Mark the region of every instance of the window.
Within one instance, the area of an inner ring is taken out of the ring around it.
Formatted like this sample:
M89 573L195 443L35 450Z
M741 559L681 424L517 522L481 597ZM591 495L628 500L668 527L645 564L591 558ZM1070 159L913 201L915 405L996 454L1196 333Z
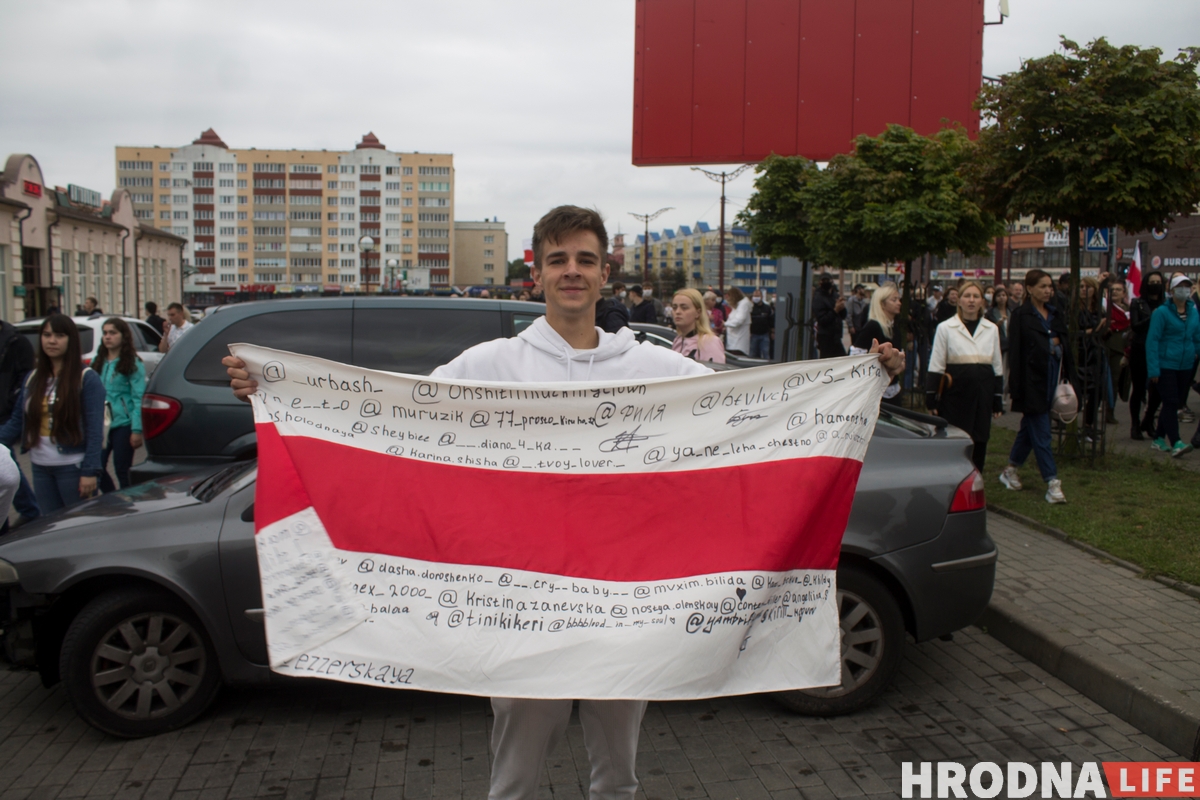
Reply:
M386 197L385 200L385 205L390 206L398 206L400 198L392 197ZM377 201L373 204L378 206L378 198L371 198Z
M328 228L326 232L327 236L337 236L339 229L335 227L330 227L332 228Z
M375 196L364 196L360 198L360 204L364 206L378 206L380 198ZM398 198L388 198L388 200L398 200Z
M311 237L321 237L321 228L317 227L297 227L293 226L290 230L290 236Z
M219 227L219 234L223 236L235 236L235 227Z
M209 178L194 178L194 185L198 187L204 187L209 188L213 187L213 179Z
M421 166L418 171L419 175L426 176L446 176L450 175L450 168L445 166Z
M346 244L339 244L339 252L357 252L357 245L354 243L350 243Z
M342 212L340 215L340 221L348 221L352 222L356 220L356 214L353 212Z
M225 162L218 164L218 172L234 172L235 167L234 163L230 162Z
M244 226L237 226L237 236L248 236L248 227Z
M229 211L219 211L218 214L218 219L225 220L235 220L235 212Z
M404 228L402 233L403 238L412 238L412 229L408 228Z
M159 165L159 171L164 172L170 172L170 162L161 162Z
M288 202L293 205L320 205L322 198L318 195L289 195Z
M159 203L165 205L171 203L171 195L159 195Z
M307 221L320 222L322 218L321 212L317 211L291 211L289 217L292 221Z
M331 173L335 174L339 172L339 167L336 165L327 165L327 173Z
M223 205L230 205L234 204L235 200L235 196L231 195L220 195L219 198L219 203Z
M199 211L199 210L194 213L194 219L202 219L209 220L213 219L213 211Z
M426 229L420 229L418 234L420 238L449 238L449 231L446 229Z
M284 179L260 179L256 178L254 181L254 188L284 188Z
M474 345L500 336L501 315L487 310L408 308L399 313L394 309L361 308L355 310L353 318L353 363L360 367L404 372L411 374L426 374L434 368L451 360L464 350ZM251 341L272 346L247 336L242 338L219 337L224 341ZM213 356L219 368L221 357L214 348Z
M403 184L404 188L404 191L409 192L413 191L413 185L410 181Z
M320 166L316 164L292 164L289 169L293 173L302 173L313 174L320 173Z
M450 191L450 184L447 182L432 182L423 181L419 182L419 191L426 192L446 192Z
M389 166L385 168L385 175L394 175L398 173L399 168L394 166Z
M258 173L283 173L285 170L285 165L281 163L255 163L253 167L253 172Z
M171 212L169 211L163 210L159 212L159 220L167 220L171 219Z
M320 267L322 262L321 258L291 258L291 265L293 268L298 267Z
M338 198L340 205L345 206L354 206L356 202L356 198L352 197L342 197Z
M147 161L118 161L118 170L141 171L153 171L153 162Z
M413 222L413 217L411 213L405 213L401 216L403 216L403 222ZM393 215L388 215L391 216Z
M449 244L437 244L421 243L419 246L419 250L423 253L449 253Z
M172 184L173 188L185 188L191 186L191 181L188 179L181 178L179 179L173 179Z
M256 205L285 204L287 199L284 195L266 195L254 194L254 202Z
M193 172L213 172L213 162L193 162L192 169L193 167Z
M410 166L403 166L403 175L407 176L411 176L413 173L413 168Z
M228 284L232 284L237 282L237 275L229 273L221 273L219 276L219 282Z
M484 271L493 271L494 269L494 264L492 263L485 263L483 266Z
M343 274L338 276L339 283L352 284L357 282L357 275L353 274Z
M344 190L348 190L352 191L355 190L357 185L355 181L341 181L339 189Z
M237 179L237 186L236 188L240 189L244 189L248 188L248 183L246 179Z
M254 231L255 236L286 236L286 228L281 226L276 227L262 226L255 226Z
M284 273L255 273L255 283L282 283L284 278Z
M400 234L400 230L395 228L389 228L384 230L384 236L389 237L399 237Z
M134 203L153 203L153 193L132 193L131 198Z
M494 257L494 250L490 249L485 249L483 253L484 257Z
M321 180L298 179L294 177L290 181L290 187L293 189L322 189Z
M406 197L402 199L402 205L406 207L412 207L412 197Z
M272 252L270 251L280 252L285 250L285 243L281 242L256 242L253 249L258 252Z
M484 243L493 243L495 238L494 235L485 235L484 238Z
M248 266L248 258L237 258L237 266L240 268L244 268Z
M335 206L339 203L337 202L338 198L330 196L326 200L326 204L330 206Z
M172 162L172 171L181 172L187 172L187 162Z
M239 195L237 200L238 205L243 205L248 204L248 197L244 195Z
M234 188L235 184L234 179L230 178L224 178L218 180L218 188Z
M413 246L410 244L403 244L402 247L402 252L411 254L413 251Z
M332 190L338 190L338 181L327 181L326 188Z
M173 211L173 219L178 220L187 220L189 217L189 211Z
M159 178L159 188L169 188L171 185L171 179L167 178Z
M338 232L337 230L338 235L349 237L353 237L357 235L357 230L354 228L341 228Z
M355 174L355 167L352 165L340 165L340 174Z
M242 173L247 172L247 165L244 163L237 163L237 172Z
M329 243L326 248L328 252L336 252L338 251L336 243Z
M400 191L400 182L385 182L385 190L392 191Z
M419 206L428 207L449 207L449 202L448 198L420 197L418 204ZM411 198L406 198L406 200L411 200Z
M286 213L281 211L255 211L253 217L255 221L280 220L286 219Z
M356 268L358 263L356 259L341 259L340 264L342 268Z
M385 221L390 222L396 222L400 221L400 215L396 213L385 213ZM410 219L405 221L412 221ZM410 214L405 216L411 216Z
M244 252L248 250L248 242L239 242L237 245L238 252Z
M153 214L152 210L148 209L134 209L134 217L137 219L148 219L148 220L153 218Z
M400 252L400 246L396 244L386 244L384 247L385 252L392 253Z
M121 177L118 184L122 187L149 187L153 186L153 179L150 177Z
M327 221L337 221L339 215L335 212L329 212L327 216Z

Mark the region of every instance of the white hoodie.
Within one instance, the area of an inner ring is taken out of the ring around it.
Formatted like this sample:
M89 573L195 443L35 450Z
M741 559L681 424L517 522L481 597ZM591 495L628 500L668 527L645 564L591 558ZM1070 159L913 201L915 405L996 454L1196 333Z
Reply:
M596 328L600 342L595 349L575 350L549 325L544 316L539 318L517 337L496 339L471 347L450 362L435 369L430 377L441 378L513 382L614 381L704 374L710 372L708 368L669 349L649 343L638 343L631 328L623 328L615 335Z

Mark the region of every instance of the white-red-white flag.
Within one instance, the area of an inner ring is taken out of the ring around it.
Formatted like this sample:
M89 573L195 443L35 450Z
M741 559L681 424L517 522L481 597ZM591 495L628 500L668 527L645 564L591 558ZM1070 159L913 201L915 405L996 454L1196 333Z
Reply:
M271 667L281 673L486 696L681 699L839 684L840 634L835 579L840 544L887 379L875 355L785 364L692 377L611 383L497 383L452 381L374 371L249 345L232 345L261 387L253 399L259 454L255 523Z
M1142 279L1142 269L1140 251L1140 239L1135 244L1133 255L1126 281L1127 287L1127 293L1130 298L1135 298L1140 296L1140 286Z

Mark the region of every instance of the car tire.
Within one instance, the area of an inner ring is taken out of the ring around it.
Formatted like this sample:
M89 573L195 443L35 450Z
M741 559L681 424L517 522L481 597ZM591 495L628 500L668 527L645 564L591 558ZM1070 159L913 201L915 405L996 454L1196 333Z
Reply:
M89 724L112 735L127 738L155 735L184 726L209 708L220 687L219 667L211 641L200 622L185 604L166 593L146 588L135 588L104 593L88 603L67 627L60 654L60 674L66 691L76 711Z
M890 683L902 662L905 643L905 631L902 614L896 599L884 584L865 570L855 566L842 566L837 573L837 596L841 626L842 683L837 686L775 693L775 697L783 706L802 714L814 716L837 716L854 712L870 704Z

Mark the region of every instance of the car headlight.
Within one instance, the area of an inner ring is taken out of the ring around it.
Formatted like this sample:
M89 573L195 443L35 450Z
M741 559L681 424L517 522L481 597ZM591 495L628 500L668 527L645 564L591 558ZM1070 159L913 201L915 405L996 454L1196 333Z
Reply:
M18 573L15 567L4 560L0 559L0 586L10 585L19 583L19 578Z

